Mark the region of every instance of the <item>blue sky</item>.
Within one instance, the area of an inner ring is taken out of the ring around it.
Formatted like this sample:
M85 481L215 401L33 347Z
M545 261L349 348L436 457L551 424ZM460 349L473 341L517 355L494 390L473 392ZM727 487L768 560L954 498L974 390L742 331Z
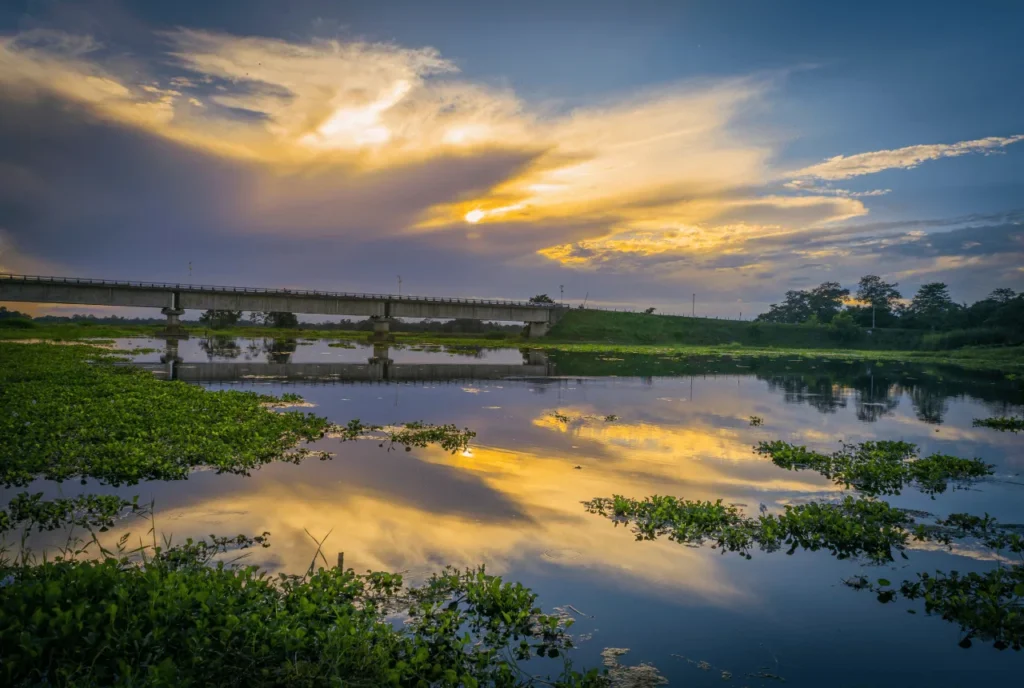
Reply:
M640 2L484 3L452 2L7 2L0 12L0 268L9 271L182 280L191 261L196 281L383 291L401 274L408 292L522 297L564 286L569 298L682 312L684 296L696 291L707 315L755 314L791 288L876 273L900 282L909 296L921 282L945 280L958 300L976 300L998 285L1024 289L1024 51L1018 48L1024 5L1017 2Z

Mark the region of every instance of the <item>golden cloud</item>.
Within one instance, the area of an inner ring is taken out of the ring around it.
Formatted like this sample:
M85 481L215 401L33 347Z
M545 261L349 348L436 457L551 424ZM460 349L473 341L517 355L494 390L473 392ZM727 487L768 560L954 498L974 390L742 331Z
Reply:
M481 250L528 253L568 266L637 269L638 257L695 258L742 253L750 239L790 233L867 214L862 198L883 192L850 192L795 182L796 196L766 192L782 177L770 165L779 143L740 123L741 116L761 107L774 84L767 78L737 78L671 84L610 102L561 111L526 103L511 91L460 79L456 66L432 48L405 48L391 44L332 40L298 42L183 29L160 34L168 53L152 59L175 66L178 73L157 78L155 64L112 58L91 38L37 30L0 38L0 82L29 91L44 89L87 106L101 116L212 154L251 164L258 171L232 208L250 230L349 233L363 227L375 237L398 232L471 238ZM789 178L839 179L934 158L996 150L1021 138L1007 137L838 157L793 173Z

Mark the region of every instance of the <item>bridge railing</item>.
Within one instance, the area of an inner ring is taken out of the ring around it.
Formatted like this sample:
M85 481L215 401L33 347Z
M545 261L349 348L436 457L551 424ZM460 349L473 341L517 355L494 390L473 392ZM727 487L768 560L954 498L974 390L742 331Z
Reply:
M557 308L559 304L548 304L523 301L476 299L366 293L335 292L316 290L301 290L211 285L111 280L48 276L37 276L10 274L0 274L0 282L4 281L60 285L73 285L171 290L177 291L252 294L263 294L279 296L309 296L329 298L349 298L354 299L438 303L448 303L464 305L489 305L552 309Z

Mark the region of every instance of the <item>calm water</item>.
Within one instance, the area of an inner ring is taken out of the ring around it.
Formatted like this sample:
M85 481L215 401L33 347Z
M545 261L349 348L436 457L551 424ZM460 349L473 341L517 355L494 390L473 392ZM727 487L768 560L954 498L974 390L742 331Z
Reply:
M338 453L332 461L271 465L247 477L199 472L179 483L147 483L117 492L156 500L158 529L178 537L270 531L272 547L254 554L270 570L305 571L316 547L304 531L324 537L329 560L344 550L346 566L407 572L414 580L442 567L486 564L489 570L538 590L544 608L571 605L583 613L574 629L585 637L574 657L581 666L599 666L603 647L631 648L623 661L653 663L673 685L720 686L776 685L776 681L746 675L767 670L794 686L957 686L1011 683L1019 677L1024 657L980 644L962 651L957 627L934 617L907 614L908 604L883 605L840 584L855 573L901 580L916 571L990 569L981 552L910 550L910 559L886 568L836 560L826 553L755 553L752 561L664 541L636 542L630 532L584 510L579 502L598 496L667 494L743 504L747 513L838 495L841 490L815 472L786 472L751 452L757 442L776 438L833 451L841 440L900 439L920 444L922 452L977 456L997 465L994 478L932 499L909 488L890 502L943 515L956 511L987 512L1008 523L1024 523L1024 438L971 426L972 418L1022 412L1021 384L995 375L842 361L690 360L614 355L527 355L517 350L461 351L327 347L326 342L192 341L179 345L177 369L214 364L366 364L375 377L346 382L344 368L327 382L255 376L203 383L212 388L244 388L272 394L298 392L333 421L456 423L479 433L470 451L454 457L437 448L389 452L372 443L321 442L317 447ZM525 368L511 379L450 379L454 364ZM112 488L64 484L64 492L112 492ZM381 365L389 369L418 379L390 383ZM161 352L137 356L158 369ZM763 427L750 427L751 415L764 417ZM557 378L536 376L542 367Z

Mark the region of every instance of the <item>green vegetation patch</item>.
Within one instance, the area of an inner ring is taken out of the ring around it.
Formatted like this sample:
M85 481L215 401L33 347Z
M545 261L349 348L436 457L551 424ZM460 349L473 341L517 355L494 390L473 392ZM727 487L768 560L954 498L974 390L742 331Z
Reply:
M0 567L0 647L4 647L0 676L2 685L422 686L604 686L596 670L584 675L574 672L565 654L572 646L568 619L542 613L531 590L487 574L483 568L463 571L448 569L417 587L406 586L401 575L386 573L355 574L351 570L323 569L306 576L270 576L255 567L227 566L214 558L229 550L269 544L265 539L238 536L150 549L141 559L109 555L102 560L59 560ZM555 675L534 679L517 664L532 657L531 670L549 666ZM396 617L406 619L404 625L389 622Z
M616 524L631 525L638 540L652 540L662 536L685 545L698 546L708 543L723 551L736 552L749 559L754 548L770 552L786 547L789 555L800 549L815 551L824 548L840 559L857 556L865 556L875 562L893 561L893 550L904 551L915 519L906 511L892 507L885 502L849 497L838 503L812 503L786 507L781 515L763 514L756 518L747 517L735 506L723 504L722 500L697 502L666 496L654 496L639 500L616 495L611 498L597 498L583 503L587 511L611 518Z
M16 529L50 531L71 526L78 526L88 529L97 529L101 532L108 530L123 514L139 512L138 497L128 500L108 495L85 495L72 498L60 498L48 501L42 499L42 494L19 493L13 497L5 509L0 511L0 534Z
M982 572L960 573L956 571L917 574L916 578L902 581L897 587L883 577L874 582L862 574L843 581L847 586L857 590L869 590L875 592L880 603L892 603L901 598L908 600L923 600L926 614L941 616L944 620L959 624L961 631L960 647L971 647L973 638L991 642L996 649L1003 650L1011 647L1018 652L1024 644L1024 565L1019 563ZM932 525L918 527L914 539L939 541L949 545L954 539L977 538L988 548L1014 554L1019 558L1024 551L1024 539L1017 528L1002 526L989 516L980 517L967 514L954 514Z
M992 466L978 459L968 459L942 454L934 454L919 459L917 445L900 441L873 441L856 444L843 444L842 449L831 454L824 454L782 441L760 442L754 451L770 458L775 465L789 470L806 469L814 470L837 483L871 495L886 494L900 494L901 487L912 483L928 494L944 493L950 481L964 483L992 474Z
M117 363L116 357L95 347L0 343L0 480L5 486L24 485L38 476L58 481L90 477L112 484L133 484L145 479L183 479L194 467L203 466L226 472L245 473L270 461L303 456L298 444L322 437L330 426L327 419L299 412L274 413L260 405L275 398L243 391L210 391L187 383L159 381L144 371Z
M460 429L453 424L435 425L418 422L411 422L396 426L385 426L365 424L358 419L354 419L344 426L334 426L331 436L346 441L365 439L375 439L380 441L380 446L384 447L386 442L389 452L396 445L403 446L407 452L414 447L425 447L431 444L436 444L450 453L465 451L477 433L467 428Z
M982 419L973 419L973 426L978 427L986 427L1002 431L1008 431L1016 433L1024 430L1024 417L1020 418L1008 417L991 417Z

